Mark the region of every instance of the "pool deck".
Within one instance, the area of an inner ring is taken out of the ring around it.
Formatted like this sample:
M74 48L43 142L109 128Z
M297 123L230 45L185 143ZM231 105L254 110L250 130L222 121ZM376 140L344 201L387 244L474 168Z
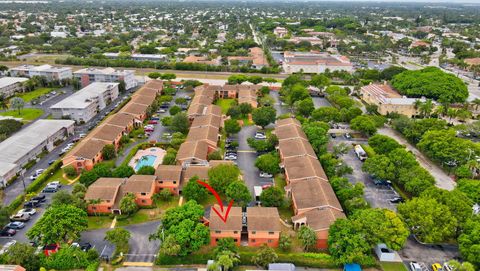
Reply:
M161 164L166 153L166 151L160 148L156 147L152 147L144 150L139 150L131 160L130 159L129 166L130 166L134 169L135 169L139 160L144 156L152 155L157 157L156 158L152 165L155 169Z

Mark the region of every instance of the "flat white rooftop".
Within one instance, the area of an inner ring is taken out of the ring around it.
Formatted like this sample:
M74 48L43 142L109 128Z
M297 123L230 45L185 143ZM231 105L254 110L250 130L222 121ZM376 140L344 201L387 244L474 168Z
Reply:
M16 83L23 82L27 81L28 79L29 78L19 77L2 77L4 78L0 78L0 89Z
M54 105L49 108L54 109L66 109L71 108L80 109L87 108L92 102L95 99L107 91L108 91L118 85L118 83L94 82L85 87L66 98Z
M67 128L75 124L75 122L71 120L46 120L42 119L36 121L27 127L21 130L0 143L0 160L4 163L10 163L15 164L30 152L56 133L63 128Z

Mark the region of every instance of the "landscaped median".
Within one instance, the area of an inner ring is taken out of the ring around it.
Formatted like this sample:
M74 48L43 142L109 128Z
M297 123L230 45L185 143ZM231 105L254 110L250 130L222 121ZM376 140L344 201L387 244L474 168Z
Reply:
M17 110L11 110L3 112L0 113L0 116L17 118L22 119L23 122L27 122L32 121L40 117L44 112L43 110L35 108L24 108L19 111Z

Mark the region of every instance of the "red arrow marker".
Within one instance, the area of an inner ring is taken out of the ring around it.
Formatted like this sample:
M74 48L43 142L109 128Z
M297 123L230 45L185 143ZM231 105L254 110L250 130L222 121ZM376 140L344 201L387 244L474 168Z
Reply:
M215 207L212 207L212 208L215 212L222 220L225 224L226 223L229 213L234 201L232 199L230 202L225 213L225 215L221 214L224 212L223 203L219 195L218 194L211 186L204 182L199 180L197 180L198 183L205 187L213 194L217 201L220 207L221 211L220 213Z

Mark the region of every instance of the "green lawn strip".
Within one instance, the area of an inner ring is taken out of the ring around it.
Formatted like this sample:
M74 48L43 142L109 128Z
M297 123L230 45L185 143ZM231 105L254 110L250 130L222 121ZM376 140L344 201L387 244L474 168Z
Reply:
M36 119L41 116L44 112L43 110L35 108L24 108L20 110L20 114L18 110L10 110L5 112L1 112L0 115L3 116L10 116L16 118L20 118L24 121L31 121Z
M218 99L215 104L221 107L222 113L222 114L226 114L229 108L235 103L235 99Z
M88 219L88 230L92 230L105 228L109 228L111 224L113 219L109 216L103 215L98 215L96 216L89 216Z
M381 265L382 270L387 271L407 271L407 269L403 263L391 262L380 262L380 267Z
M58 88L39 88L33 91L22 93L17 94L16 96L21 98L26 102L30 102L30 101L38 98L41 96L49 93Z

